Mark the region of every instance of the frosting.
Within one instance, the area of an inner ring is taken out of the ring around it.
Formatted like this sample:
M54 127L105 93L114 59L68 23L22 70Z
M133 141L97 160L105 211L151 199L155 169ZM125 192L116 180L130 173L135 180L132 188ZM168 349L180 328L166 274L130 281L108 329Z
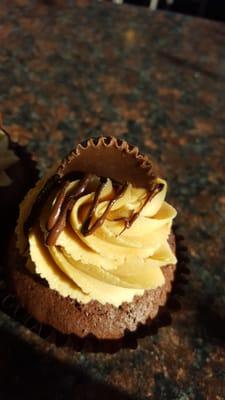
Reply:
M0 127L0 187L2 187L9 186L12 182L12 181L5 171L6 170L12 165L16 163L19 159L18 158L15 154L9 147L8 139L6 135L2 129Z
M96 300L103 304L108 303L118 306L125 301L130 302L135 295L142 295L146 289L154 289L164 284L164 277L160 267L169 264L176 264L176 259L168 243L168 237L170 233L172 221L176 214L175 209L165 201L167 186L166 182L157 178L149 191L141 188L136 188L128 183L121 184L88 174L75 179L71 178L57 184L50 184L50 191L45 184L47 179L40 181L35 188L30 191L21 205L20 216L17 228L18 240L18 246L21 252L27 251L29 269L46 279L51 289L55 289L63 296L68 296L81 302L86 303L92 300ZM24 225L28 220L28 224L24 232Z

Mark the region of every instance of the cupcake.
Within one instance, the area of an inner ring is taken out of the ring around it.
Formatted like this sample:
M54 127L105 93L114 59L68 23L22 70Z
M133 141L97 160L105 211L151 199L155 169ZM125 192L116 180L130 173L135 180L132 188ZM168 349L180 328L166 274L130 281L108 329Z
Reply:
M9 282L20 304L37 320L41 323L49 325L64 334L73 334L81 338L91 335L99 339L118 339L123 337L127 331L135 331L139 325L145 325L152 321L158 313L159 307L165 304L172 285L176 268L175 239L172 228L172 223L177 211L165 201L167 186L166 181L158 177L149 159L141 154L137 148L112 137L99 137L78 145L58 166L53 168L29 191L21 204L15 236L10 244L10 250L8 268Z
M24 148L15 143L10 140L10 136L2 126L1 121L1 114L0 116L0 215L2 227L5 227L2 230L3 240L6 236L6 233L15 223L18 213L19 208L18 206L30 186L31 188L37 178L37 172L35 168L34 163Z
M13 151L9 147L9 143L8 138L4 131L0 128L0 187L7 187L11 186L12 182L12 180L8 174L7 173L8 170L10 175L10 167L19 161L19 159Z

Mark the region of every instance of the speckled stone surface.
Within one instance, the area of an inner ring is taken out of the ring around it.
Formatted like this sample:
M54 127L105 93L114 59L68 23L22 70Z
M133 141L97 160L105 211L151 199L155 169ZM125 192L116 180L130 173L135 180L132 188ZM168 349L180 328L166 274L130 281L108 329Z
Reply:
M178 222L189 249L191 274L180 311L172 314L172 325L160 328L157 334L139 340L137 349L122 349L114 354L75 352L68 354L43 340L0 312L0 399L73 399L118 398L167 400L225 400L225 352L224 231L225 199L224 185L225 167L224 159L225 101L225 25L194 18L159 12L151 13L145 9L126 6L121 7L80 0L75 7L72 1L43 2L16 0L12 8L10 1L1 0L0 5L0 110L13 139L26 146L38 163L41 173L50 165L69 151L74 143L93 135L110 134L127 139L149 154L161 167L170 184L169 199L179 210Z

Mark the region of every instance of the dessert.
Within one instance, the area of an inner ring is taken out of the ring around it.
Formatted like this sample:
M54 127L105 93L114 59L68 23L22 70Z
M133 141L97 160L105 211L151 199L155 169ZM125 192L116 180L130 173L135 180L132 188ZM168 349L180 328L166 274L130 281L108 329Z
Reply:
M12 228L18 214L19 204L30 186L34 184L34 182L37 178L36 170L33 162L25 149L10 140L10 136L2 126L1 115L0 116L0 212L1 224L5 228L1 230L2 237L1 238L1 244L6 238L8 229Z
M41 322L49 325L66 334L74 334L80 337L92 335L100 339L116 339L121 337L128 331L134 331L140 324L144 324L152 320L158 312L159 307L165 304L173 280L176 267L175 244L175 237L172 230L172 222L176 214L175 209L165 201L167 182L157 176L148 158L139 153L137 148L112 137L99 137L78 145L60 165L55 167L30 190L21 204L19 217L16 230L16 236L10 246L9 267L9 278L11 286L19 301L31 315Z
M0 128L0 187L7 187L11 185L12 184L12 180L8 174L7 175L7 170L13 165L19 161L19 159L13 151L9 147L9 143L8 138L5 132Z

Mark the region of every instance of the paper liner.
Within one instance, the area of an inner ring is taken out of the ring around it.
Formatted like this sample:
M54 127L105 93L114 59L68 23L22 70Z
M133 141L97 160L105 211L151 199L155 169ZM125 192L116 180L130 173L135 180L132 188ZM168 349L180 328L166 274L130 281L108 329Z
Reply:
M167 294L167 303L163 306L159 306L159 311L154 319L144 324L140 323L135 332L126 332L122 339L110 340L101 340L91 336L84 338L80 338L75 335L65 335L59 332L54 328L40 323L36 320L22 308L13 294L9 291L3 271L0 270L0 310L7 314L10 318L19 323L17 330L22 326L28 341L33 340L31 332L39 337L39 341L43 340L54 346L54 352L56 357L59 350L65 352L65 357L69 360L73 353L73 351L92 352L114 353L124 348L133 349L137 348L140 338L155 335L161 327L170 325L172 321L172 313L178 311L182 306L181 300L185 293L185 287L188 282L188 276L190 272L188 265L187 249L185 245L183 236L179 234L177 225L174 228L176 239L176 255L178 260L171 292Z

